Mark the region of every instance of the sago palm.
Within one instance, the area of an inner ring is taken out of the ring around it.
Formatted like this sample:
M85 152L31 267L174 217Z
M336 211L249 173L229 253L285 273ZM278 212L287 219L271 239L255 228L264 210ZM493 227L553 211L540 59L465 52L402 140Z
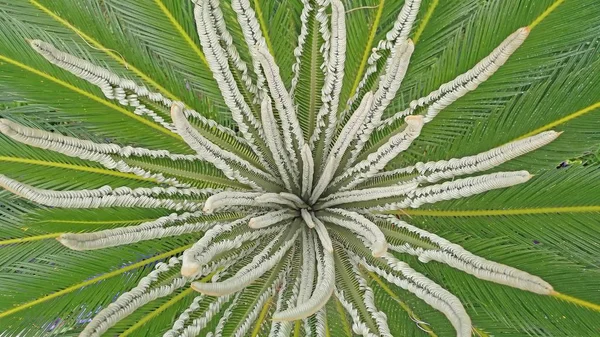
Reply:
M600 4L594 0L449 1L321 0L55 0L0 1L0 81L3 108L0 123L0 336L7 336L472 336L600 336L599 235L600 171L594 162L579 166L573 159L595 149L599 142Z

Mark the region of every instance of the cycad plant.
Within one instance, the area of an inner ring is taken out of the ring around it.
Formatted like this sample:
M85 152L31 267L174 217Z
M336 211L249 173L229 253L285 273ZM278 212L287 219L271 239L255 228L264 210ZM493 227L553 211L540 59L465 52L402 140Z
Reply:
M593 0L448 1L324 0L82 0L0 0L0 83L3 105L0 134L0 336L472 336L600 336L599 236L600 172L593 161L583 165L576 159L599 144L600 3Z

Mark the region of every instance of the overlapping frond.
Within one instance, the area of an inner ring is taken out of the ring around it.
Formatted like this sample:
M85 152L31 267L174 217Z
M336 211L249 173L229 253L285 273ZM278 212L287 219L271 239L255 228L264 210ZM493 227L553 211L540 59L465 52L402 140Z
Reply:
M23 45L11 43L8 57L0 53L0 60L128 117L169 137L169 145L162 148L155 141L148 148L87 135L59 124L58 132L44 131L20 115L0 118L0 133L11 149L29 148L56 158L55 167L73 169L74 165L59 162L65 158L91 164L80 171L143 181L145 185L113 187L106 184L84 189L76 184L45 185L43 177L28 181L14 168L0 175L0 188L36 204L52 208L92 210L88 217L148 210L149 218L108 220L110 227L51 233L70 253L61 259L119 246L146 247L147 241L173 242L180 247L170 251L183 254L160 263L132 289L98 308L83 307L90 319L79 326L81 337L115 333L132 334L145 324L155 322L164 336L269 336L355 334L369 337L398 335L398 324L386 315L391 301L380 294L406 295L411 303L399 305L421 327L410 307L435 308L459 337L473 334L472 303L464 305L453 278L456 271L484 281L525 291L528 296L555 296L594 309L594 304L558 293L550 283L528 271L474 253L484 251L453 243L457 238L397 215L428 214L430 205L452 202L526 183L534 177L528 171L504 169L508 162L550 144L561 135L549 126L481 153L446 160L414 159L419 140L428 135L427 127L498 72L530 35L532 29L558 5L552 7L534 24L515 30L496 47L486 46L487 56L451 81L435 79L437 89L415 101L407 98L415 83L412 59L420 59L421 35L439 4L434 0L422 21L417 21L421 0L407 0L401 3L371 2L376 5L348 9L341 0L304 0L293 6L284 2L237 0L196 0L172 4L159 0L141 0L140 4L120 4L114 1L75 6L73 10L101 14L123 35L137 37L144 55L156 55L156 66L135 65L88 34L76 17L62 18L63 0L50 6L32 0L35 12L24 8L16 25L24 30L38 11L50 16L63 29L83 39L111 62L96 62L97 58L41 33ZM165 77L193 78L209 88L182 94L180 85L162 86L143 70L165 68ZM119 270L1 313L0 318L122 273ZM367 33L367 45L356 51L357 11L374 10L374 24ZM34 279L43 278L55 262L32 255L31 261L22 262L23 270ZM283 36L265 24L265 19L280 23L293 16L295 20L277 29L298 34L293 41L273 41L271 34ZM31 163L33 159L0 156L0 163ZM223 110L231 118L207 118L214 109ZM448 278L421 271L433 266L448 274ZM419 22L418 45L409 38L415 22ZM176 40L191 48L193 59L185 55ZM185 73L191 70L207 69L213 76ZM76 218L74 222L102 224L106 221ZM452 23L450 32L473 28ZM19 86L13 72L2 78ZM0 1L0 11L17 12L9 6ZM450 22L455 22L459 11L449 9ZM16 20L0 17L0 28ZM148 10L142 14L128 13L137 6ZM133 35L121 32L122 27L136 28ZM113 71L113 64L125 66L124 72ZM281 56L283 44L295 45ZM53 67L35 69L44 60ZM22 85L20 94L33 93ZM0 41L8 40L6 33L0 32ZM391 14L383 12L387 7L397 9ZM470 291L478 295L482 288L474 287ZM14 57L27 55L23 63Z

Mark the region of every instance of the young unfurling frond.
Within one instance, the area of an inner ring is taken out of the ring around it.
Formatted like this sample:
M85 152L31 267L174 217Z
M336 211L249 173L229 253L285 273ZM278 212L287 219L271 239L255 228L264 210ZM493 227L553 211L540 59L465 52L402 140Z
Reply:
M388 252L413 255L421 262L437 261L481 279L543 295L556 294L550 284L535 275L476 255L436 234L383 213L396 213L447 200L459 199L527 182L532 177L527 171L499 172L475 176L552 142L561 134L551 130L474 155L446 160L414 163L386 172L392 161L406 153L417 154L410 147L434 116L492 76L528 37L529 28L518 29L473 68L424 97L410 102L407 108L384 120L385 109L407 98L397 96L416 46L409 37L422 1L404 0L399 13L383 14L390 5L381 3L357 75L347 86L347 58L356 56L349 39L357 25L346 27L347 12L342 0L301 0L292 12L283 1L265 11L259 0L192 0L193 18L202 52L167 5L155 2L194 49L210 71L223 100L214 104L217 112L229 114L222 124L207 118L168 93L153 92L145 86L39 40L28 41L31 47L47 61L100 89L105 97L93 97L96 101L115 100L124 107L113 106L170 135L189 148L180 154L158 148L160 143L147 148L92 141L36 129L0 118L0 136L23 145L92 163L86 174L101 172L141 180L143 184L114 188L102 185L80 190L64 184L53 190L11 171L0 175L0 187L42 206L68 208L110 208L115 212L125 208L170 210L157 219L143 219L136 225L55 235L64 246L80 251L134 244L145 240L162 239L166 245L196 237L180 256L161 263L134 288L102 308L83 330L81 337L99 336L122 328L120 321L138 309L148 310L153 299L172 297L144 320L151 320L166 307L189 295L190 287L201 295L187 298L187 306L163 337L236 337L251 336L287 337L293 335L325 337L333 331L329 316L352 320L346 330L365 337L392 336L394 320L387 318L384 305L379 308L373 279L383 286L382 279L409 292L446 316L460 337L471 336L471 319L457 297ZM287 67L276 64L286 52L268 36L273 29L298 30L298 39ZM300 13L297 27L285 20L294 13ZM133 68L137 82L151 79ZM333 296L338 311L332 314L327 304ZM394 24L388 31L379 23ZM385 37L373 46L375 36ZM190 95L206 95L190 89ZM348 97L345 108L339 101Z
M377 274L385 279L389 282L409 291L430 305L443 313L453 325L457 332L457 337L467 337L471 336L471 321L459 299L423 275L410 268L407 264L396 259L390 255L385 256L387 267L371 265L362 258L359 260L366 269Z
M96 162L109 169L114 169L126 173L132 173L141 177L154 179L158 182L184 187L177 179L165 177L162 173L152 172L142 168L129 165L125 160L127 158L137 157L156 158L165 158L174 161L185 161L190 162L200 159L195 155L173 154L164 150L153 150L130 146L124 147L114 144L102 144L67 136L27 127L5 119L0 119L0 132L18 142L35 147L60 153L72 157Z
M113 188L106 186L97 189L85 190L57 191L41 189L19 182L0 174L0 187L24 198L45 206L68 208L88 208L121 207L160 208L181 211L195 211L202 208L204 198L216 192L212 190L201 190L192 188L180 189L174 187L164 188L160 187L150 188L139 188L133 189L126 187ZM170 196L186 196L190 199L174 199Z
M371 76L382 70L378 68L377 63L387 59L390 56L385 56L384 52L389 52L397 43L399 41L407 40L420 7L421 0L406 0L399 14L392 29L387 32L385 39L381 40L373 50L367 61L368 66L353 95L348 102L346 106L351 107L360 96L361 91L363 90ZM342 115L346 115L347 111L346 109Z
M314 148L319 158L327 158L335 132L335 128L337 124L337 117L339 105L339 99L344 77L346 49L346 29L343 4L338 0L331 0L332 9L331 20L331 39L328 60L327 71L322 91L322 105L316 118L314 133L311 135L310 142L311 147Z
M317 285L312 294L308 299L297 306L274 314L273 320L278 321L291 321L305 318L312 315L322 308L332 294L335 286L335 275L333 257L333 253L327 250L316 242L313 243L315 247L322 250L317 259L317 280L318 278Z
M390 216L385 219L399 228L405 229L439 246L439 249L426 249L419 247L412 247L408 244L404 247L397 249L392 248L392 250L406 250L407 253L417 255L420 261L425 263L431 260L441 262L482 279L545 295L552 293L552 286L538 277L517 269L479 257L471 253L460 246L452 243L432 233L427 232L398 219L392 216Z
M529 34L529 28L525 27L519 29L508 37L495 49L485 58L475 65L472 69L449 82L442 85L427 96L411 102L406 110L400 112L382 122L382 127L392 124L397 120L412 113L419 107L427 107L425 114L425 123L429 122L442 110L467 93L474 90L500 68L525 40Z
M180 214L174 213L164 217L138 225L105 230L89 233L83 233L79 234L69 233L62 234L58 239L63 245L75 250L87 250L98 249L133 243L145 240L149 240L171 236L178 236L186 233L201 232L223 221L230 221L230 219L220 220L219 217L210 217L204 216L203 212L196 212L192 213L184 213Z
M388 247L387 241L384 234L381 231L375 224L365 217L357 213L340 209L331 208L326 212L331 215L321 215L321 218L325 221L343 227L347 228L360 236L365 238L370 242L373 256L380 257L386 254Z
M293 235L282 243L280 248L269 253L271 256L263 260L256 258L261 256L259 255L256 256L252 263L246 266L229 279L222 281L209 283L197 282L192 283L192 287L199 292L207 295L216 296L222 296L234 293L244 288L268 271L281 260L295 242L299 234L300 230L296 230ZM272 249L268 247L264 252L268 249L269 251Z
M374 95L373 102L364 125L363 124L356 138L356 143L350 154L350 159L347 161L346 166L352 165L359 155L368 141L372 133L380 123L384 111L396 95L408 68L410 58L414 50L414 43L410 40L403 40L397 42L385 69L385 74L380 78L378 88Z
M415 181L419 183L434 183L444 179L451 179L461 176L485 171L491 169L520 156L535 150L555 140L561 134L554 131L546 131L534 136L512 142L482 153L476 155L459 158L455 158L448 160L434 161L425 163L420 162L412 166L390 171L381 172L372 176L374 180L383 180L388 184L405 183L409 181ZM412 175L417 174L409 179L403 178L408 175Z
M482 193L491 190L508 187L523 183L531 179L532 175L525 171L519 171L515 172L502 172L450 181L440 184L431 185L417 188L410 192L407 197L399 201L392 202L372 208L380 211L389 210L394 210L406 208L417 208L424 204L430 204L446 200L462 198Z

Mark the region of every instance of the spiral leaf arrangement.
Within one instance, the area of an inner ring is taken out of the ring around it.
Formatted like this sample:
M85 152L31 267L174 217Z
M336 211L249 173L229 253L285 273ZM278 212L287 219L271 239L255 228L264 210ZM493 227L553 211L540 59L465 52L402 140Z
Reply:
M173 214L137 225L80 234L64 233L57 239L73 250L91 250L192 233L204 233L183 255L160 264L135 287L95 315L80 336L99 336L141 306L188 286L200 293L163 336L221 335L235 308L243 305L243 290L257 282L266 283L268 290L254 303L247 318L232 335L245 336L269 297L275 299L269 336L289 336L298 322L307 335L325 336L324 307L334 296L352 322L352 332L364 336L391 336L386 315L378 309L364 273L373 274L408 291L444 314L455 328L457 337L471 336L471 321L459 298L397 258L398 254L414 255L421 262L437 261L481 279L543 295L553 294L552 286L535 275L477 256L439 236L390 215L402 210L525 183L532 177L527 171L501 172L473 176L552 142L560 134L550 130L472 156L420 163L390 170L388 165L410 147L423 130L442 110L492 76L527 38L529 28L518 29L473 68L430 93L409 103L407 108L384 119L384 113L399 90L415 47L408 37L420 6L420 0L406 0L393 27L372 51L354 94L347 102L340 102L346 56L345 8L340 0L303 0L302 27L296 48L291 85L287 88L248 0L230 1L252 56L248 61L240 57L217 0L195 0L194 17L203 52L236 127L225 126L162 94L37 39L29 41L31 47L49 62L100 88L106 97L136 109L134 113L184 140L194 154L94 142L31 128L5 119L0 120L0 132L19 143L97 163L107 168L153 180L155 187L104 186L97 189L58 191L37 188L0 174L0 186L15 194L44 206L71 208L137 207L169 209ZM210 178L200 181L180 168L193 167ZM216 328L207 335L204 329L214 316L221 315ZM321 92L318 101L307 99L307 87L316 88ZM309 55L308 42L319 41L318 55ZM307 62L320 62L317 73L306 72ZM203 185L206 180L214 182L209 188Z

